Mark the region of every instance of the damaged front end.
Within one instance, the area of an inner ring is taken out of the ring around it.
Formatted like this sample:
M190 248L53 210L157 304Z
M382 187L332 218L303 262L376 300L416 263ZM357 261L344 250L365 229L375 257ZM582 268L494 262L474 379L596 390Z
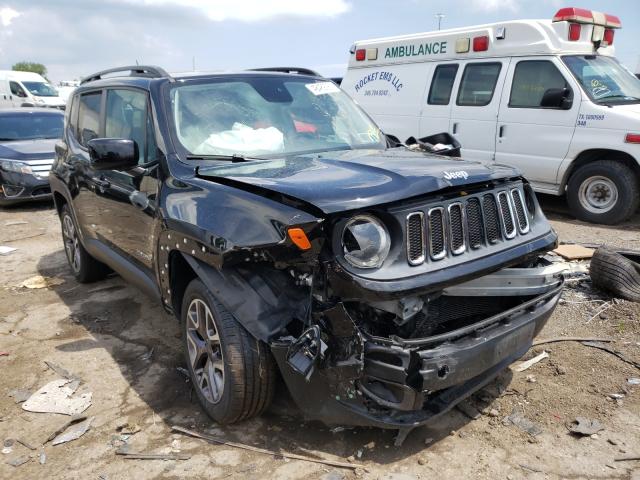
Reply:
M444 194L424 204L417 203L362 213L326 222L333 225L331 251L321 257L320 267L309 280L311 307L306 319L289 323L284 334L269 343L292 397L308 417L328 423L407 429L431 421L492 380L501 371L525 353L554 310L563 287L562 269L543 260L540 255L554 246L557 239L526 184L516 179ZM382 259L373 268L365 268L366 262L376 263L376 252L383 252ZM388 245L379 226L383 224L389 238ZM358 251L353 245L367 245ZM360 230L351 227L359 222Z

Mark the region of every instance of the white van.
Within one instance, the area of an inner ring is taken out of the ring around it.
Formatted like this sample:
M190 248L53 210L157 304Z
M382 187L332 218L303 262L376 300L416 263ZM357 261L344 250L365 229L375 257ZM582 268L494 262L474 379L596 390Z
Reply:
M65 101L59 95L56 89L49 84L47 80L40 75L32 72L12 71L0 71L0 108L31 107L49 107L63 109L65 108Z
M627 218L638 208L640 179L640 81L613 57L614 32L622 26L616 16L575 8L561 8L551 20L523 20L358 42L352 47L347 72L341 86L375 118L385 132L404 140L410 136L418 138L444 131L453 134L462 145L464 158L518 166L537 191L557 195L567 194L569 206L579 219L612 225Z

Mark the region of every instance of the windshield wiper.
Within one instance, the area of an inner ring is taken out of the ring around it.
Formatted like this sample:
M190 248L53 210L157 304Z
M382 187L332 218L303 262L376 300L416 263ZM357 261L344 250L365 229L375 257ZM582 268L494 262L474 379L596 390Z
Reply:
M263 159L248 157L236 154L231 155L187 155L186 158L188 160L215 160L230 161L234 163L241 162L245 162L253 160L261 160Z
M619 95L611 95L597 99L598 103L604 100L617 98L628 99L634 101L640 101L640 98L632 96L617 94Z

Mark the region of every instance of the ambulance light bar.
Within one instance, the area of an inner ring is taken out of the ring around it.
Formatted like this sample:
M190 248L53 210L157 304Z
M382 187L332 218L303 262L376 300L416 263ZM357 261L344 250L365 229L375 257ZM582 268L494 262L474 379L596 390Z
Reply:
M566 21L585 24L599 25L611 28L621 28L621 20L616 16L602 13L580 8L569 7L565 8L561 8L554 16L552 21L555 22Z

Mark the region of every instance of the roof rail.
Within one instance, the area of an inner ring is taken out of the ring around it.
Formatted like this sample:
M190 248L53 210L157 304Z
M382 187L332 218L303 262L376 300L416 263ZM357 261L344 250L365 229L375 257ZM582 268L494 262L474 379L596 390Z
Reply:
M100 71L84 78L80 82L81 85L91 81L100 80L104 75L121 72L130 72L130 76L135 77L158 78L171 78L171 76L162 68L155 66L135 65L137 66L124 66Z
M267 67L263 68L253 68L248 70L253 71L275 72L295 74L307 75L311 76L322 77L320 74L312 70L306 68L296 67Z

